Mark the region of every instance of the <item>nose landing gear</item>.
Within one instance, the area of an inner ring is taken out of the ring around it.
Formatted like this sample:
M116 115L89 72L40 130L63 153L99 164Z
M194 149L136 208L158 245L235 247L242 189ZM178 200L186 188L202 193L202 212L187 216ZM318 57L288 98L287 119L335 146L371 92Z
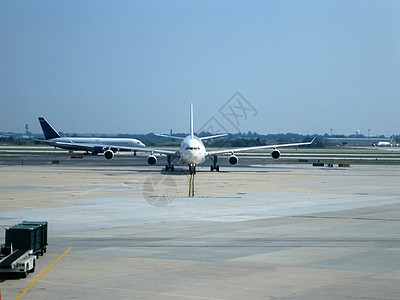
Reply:
M196 166L194 165L190 165L189 168L189 173L192 174L196 174Z

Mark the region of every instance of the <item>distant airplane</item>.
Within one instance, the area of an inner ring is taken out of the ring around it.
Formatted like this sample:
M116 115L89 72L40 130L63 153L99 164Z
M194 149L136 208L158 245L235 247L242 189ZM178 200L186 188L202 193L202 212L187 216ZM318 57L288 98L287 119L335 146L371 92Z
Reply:
M45 118L39 117L39 121L43 131L46 140L42 140L40 141L53 146L69 150L83 150L87 152L91 152L94 156L100 153L104 153L105 158L110 159L114 157L115 152L122 151L132 151L136 154L136 149L140 149L145 147L145 144L139 140L130 138L95 138L73 137L61 137L57 131L47 122Z
M271 158L278 159L280 156L280 151L276 148L280 147L284 147L308 145L312 144L315 138L310 142L296 143L276 145L268 145L218 150L214 151L207 151L202 141L205 140L222 136L226 136L228 134L223 134L204 137L198 137L194 135L193 126L193 105L191 102L190 107L190 134L185 138L167 135L158 135L160 136L182 140L180 147L180 150L175 151L149 148L138 148L134 147L130 149L132 150L152 153L147 158L148 164L152 165L156 164L157 160L155 153L166 155L168 164L165 167L165 171L174 170L174 165L172 165L173 160L178 159L184 164L188 165L190 173L193 174L196 172L196 165L203 163L208 156L211 159L213 163L210 168L211 171L219 171L219 167L217 164L217 159L218 155L230 155L228 160L231 165L236 165L238 162L238 158L234 153L245 151L264 149L272 149L271 154Z
M390 142L384 141L379 141L376 145L376 146L381 147L389 147L396 146L393 143L393 137L392 137Z
M381 141L377 143L377 146L380 147L390 147L394 145L390 142Z

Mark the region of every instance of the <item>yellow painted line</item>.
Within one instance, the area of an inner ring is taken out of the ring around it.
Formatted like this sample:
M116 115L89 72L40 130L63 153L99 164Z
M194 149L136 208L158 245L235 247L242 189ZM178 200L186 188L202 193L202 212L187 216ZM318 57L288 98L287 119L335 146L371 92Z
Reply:
M194 197L194 174L190 174L191 178L190 176L189 189L189 197Z
M16 300L18 300L22 298L37 282L59 262L72 248L72 246L71 246L51 265L33 282L30 285L23 293L16 298Z

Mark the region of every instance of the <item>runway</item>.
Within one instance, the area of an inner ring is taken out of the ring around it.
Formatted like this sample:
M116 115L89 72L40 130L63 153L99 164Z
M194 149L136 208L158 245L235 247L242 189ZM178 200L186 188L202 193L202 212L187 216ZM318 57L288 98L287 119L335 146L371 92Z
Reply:
M49 244L47 254L39 259L35 272L22 280L1 280L0 287L3 299L15 299L59 257L72 245L71 250L21 298L23 299L177 299L397 299L400 292L400 199L398 189L400 165L353 165L349 168L313 167L309 164L264 164L260 161L240 160L238 167L224 166L219 173L206 171L208 167L200 168L196 174L195 197L188 198L189 173L183 168L172 174L160 171L160 166L150 167L141 163L140 157L129 160L129 165L123 164L128 158L96 165L94 158L72 159L60 158L58 164L52 164L53 156L41 161L18 165L4 162L0 166L0 239L4 241L4 228L25 220L47 220L49 224Z

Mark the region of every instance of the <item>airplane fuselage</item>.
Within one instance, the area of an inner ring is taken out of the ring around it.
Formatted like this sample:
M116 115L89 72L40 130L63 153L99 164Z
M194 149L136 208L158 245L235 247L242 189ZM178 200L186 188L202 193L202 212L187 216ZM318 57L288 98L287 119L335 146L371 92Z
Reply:
M393 145L393 144L389 142L385 142L381 141L382 142L378 142L377 146L380 147L389 147Z
M144 147L145 145L140 141L135 139L129 138L95 138L64 137L60 138L55 138L50 140L54 146L66 149L70 149L72 150L76 148L75 144L84 145L91 145L102 146L105 148L112 146L112 148L123 147Z
M182 141L180 149L180 158L181 162L190 166L194 166L201 163L205 161L206 153L206 149L203 143L198 137L189 135Z

